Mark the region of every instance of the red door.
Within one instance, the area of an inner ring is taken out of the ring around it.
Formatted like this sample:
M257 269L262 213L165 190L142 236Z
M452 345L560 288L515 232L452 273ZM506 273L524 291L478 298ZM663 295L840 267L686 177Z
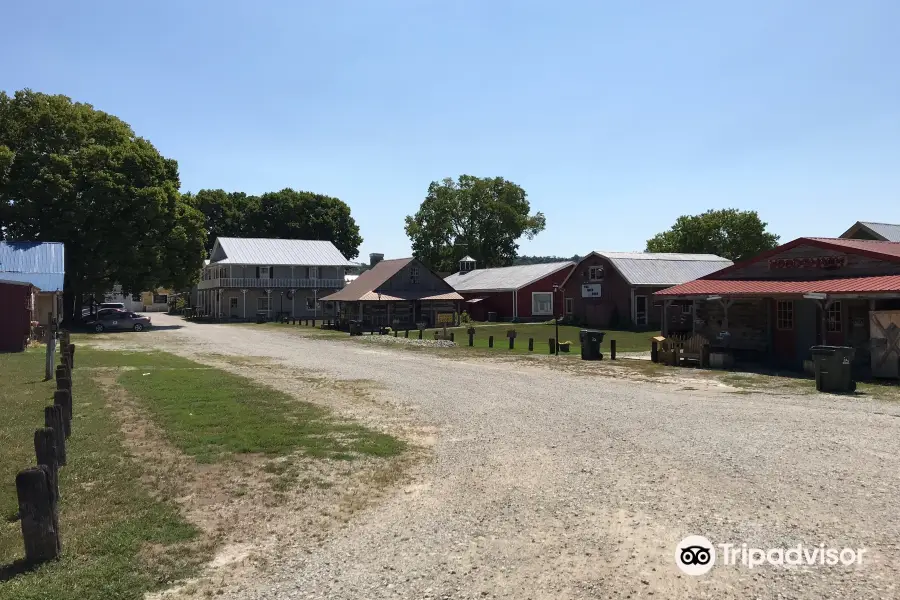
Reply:
M787 366L795 366L796 358L796 338L795 303L791 300L776 300L771 303L771 321L773 328L773 346L775 359L777 364Z

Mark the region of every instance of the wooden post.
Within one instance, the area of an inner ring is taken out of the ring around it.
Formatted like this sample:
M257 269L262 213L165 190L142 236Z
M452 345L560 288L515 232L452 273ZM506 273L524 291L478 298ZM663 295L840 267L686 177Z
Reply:
M509 350L513 350L514 349L514 345L515 337L511 336L509 338Z
M610 356L611 360L616 360L616 341L614 340L610 340Z
M399 336L398 335L399 331L395 329L394 332L394 336L395 338Z
M449 335L449 337L450 341L455 343L455 337L454 332L450 332Z
M58 525L57 500L54 495L47 468L38 466L20 471L16 478L16 485L19 509L26 559L29 563L38 563L56 559L60 556L61 548Z
M54 393L54 405L58 405L62 408L64 429L64 434L66 438L70 437L71 433L72 407L72 398L70 389L64 388L59 388ZM67 381L65 380L57 380L58 386L60 381Z
M45 381L48 381L54 377L54 363L56 344L56 338L52 330L48 328L47 337L45 363Z
M56 447L56 455L58 464L62 466L66 464L66 452L64 414L64 410L62 406L53 404L45 407L45 427L53 429L54 435L54 443Z
M488 339L488 344L489 348L493 348L494 337L492 334Z
M710 346L707 344L703 344L701 347L701 367L706 368L710 368Z
M440 334L439 330L435 330L433 336L434 334L434 340L436 340L440 339Z
M57 448L55 441L57 433L52 428L46 427L35 430L34 439L34 445L37 465L47 466L50 477L50 484L57 499L59 495L58 484L58 470L59 464Z
M316 327L316 320L315 317L312 321L312 327Z
M657 341L653 339L651 346L651 361L655 363L659 363L659 346Z
M405 331L405 338L409 339L409 331L407 328Z
M474 346L474 333L470 332L468 334L468 344L470 347Z
M76 347L75 344L67 344L66 348L68 352L69 361L69 365L70 369L74 369L74 356Z
M421 340L423 339L423 331L421 328L418 332L418 339Z
M532 352L534 349L534 338L529 338L528 349L529 352Z
M549 338L549 344L550 348L549 352L550 354L554 354L555 352L556 340L553 338Z

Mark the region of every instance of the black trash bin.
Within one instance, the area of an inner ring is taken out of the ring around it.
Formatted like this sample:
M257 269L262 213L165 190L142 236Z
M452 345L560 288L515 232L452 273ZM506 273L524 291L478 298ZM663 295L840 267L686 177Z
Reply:
M842 346L813 346L810 350L814 362L816 385L817 391L824 392L850 393L856 391L856 383L852 373L852 363L855 352L854 348Z
M357 320L349 320L349 334L352 336L362 336L362 322Z
M581 356L582 360L602 360L603 356L600 351L601 344L605 335L603 331L588 329L581 329L579 335L581 350Z

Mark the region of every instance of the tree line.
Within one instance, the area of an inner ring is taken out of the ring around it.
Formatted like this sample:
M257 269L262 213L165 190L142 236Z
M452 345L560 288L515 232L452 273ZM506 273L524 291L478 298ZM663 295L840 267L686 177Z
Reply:
M64 96L22 90L10 95L0 90L0 239L11 241L64 241L66 250L64 318L80 318L80 308L87 297L101 295L118 283L126 294L159 287L186 289L193 284L216 237L225 236L330 240L349 260L358 256L363 239L347 204L335 197L288 188L258 195L212 189L181 193L178 162L165 156L121 119ZM554 261L558 258L518 256L520 238L532 239L547 227L544 213L532 211L524 188L503 178L466 175L431 182L418 211L404 219L414 256L436 271L456 272L459 259L469 254L481 268ZM775 246L779 237L768 232L756 212L727 209L680 217L672 228L647 241L647 252L705 252L739 260Z

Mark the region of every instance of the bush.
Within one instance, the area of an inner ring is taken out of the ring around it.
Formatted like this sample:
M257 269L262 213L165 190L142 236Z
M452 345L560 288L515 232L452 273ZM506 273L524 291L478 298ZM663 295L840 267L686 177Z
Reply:
M466 324L470 322L470 318L469 314L465 311L463 311L460 315L460 323L462 324Z

